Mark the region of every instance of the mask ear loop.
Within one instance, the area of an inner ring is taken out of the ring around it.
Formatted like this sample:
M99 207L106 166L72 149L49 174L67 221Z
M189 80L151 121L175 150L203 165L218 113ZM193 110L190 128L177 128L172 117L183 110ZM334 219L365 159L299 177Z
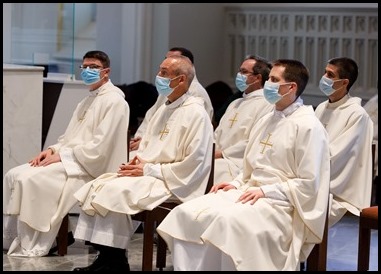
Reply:
M253 76L257 76L257 79L253 81L253 82L249 84L249 86L254 84L258 82L261 83L261 79L260 75L262 74L252 74Z
M257 81L258 80L253 81L253 82L248 84L247 82L248 76L246 76L246 86L247 84L246 91L248 87L256 83ZM252 74L250 75L254 75L254 76L256 75Z
M335 79L332 85L332 89L334 85L334 84L339 81L343 82L343 84L340 86L342 87L340 87L336 89L335 88L335 92L340 89L344 87L345 84L344 83L344 81L348 79L338 79L336 81ZM349 83L349 80L348 81Z
M174 80L184 75L182 74L181 74L177 76L172 79L170 79L170 83ZM179 86L181 82L179 82L178 85L171 89L175 90L173 89L175 89Z
M290 88L289 91L282 95L281 94L282 98L286 96L292 92L292 91ZM289 83L286 84L292 85L295 83L293 82L291 82ZM278 90L278 95L279 93L279 88Z
M106 72L103 77L100 78L100 81L104 79L105 78L109 79L108 78L108 73L110 72ZM100 72L101 74L103 70L106 70L110 68L104 68L100 70Z

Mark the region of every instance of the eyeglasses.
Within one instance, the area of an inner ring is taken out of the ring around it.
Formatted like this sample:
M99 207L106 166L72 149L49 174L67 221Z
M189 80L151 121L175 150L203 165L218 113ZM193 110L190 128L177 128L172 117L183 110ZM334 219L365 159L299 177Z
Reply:
M79 68L83 70L84 69L88 69L86 68L93 69L101 69L102 67L103 66L95 65L80 65Z
M238 72L244 75L249 74L255 75L254 72L252 72L245 70L239 70Z

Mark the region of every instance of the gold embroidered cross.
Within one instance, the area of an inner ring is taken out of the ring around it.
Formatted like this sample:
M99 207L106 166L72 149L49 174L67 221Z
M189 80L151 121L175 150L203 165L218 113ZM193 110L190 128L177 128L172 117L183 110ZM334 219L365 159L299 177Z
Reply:
M238 121L236 118L238 114L237 112L234 117L228 120L231 121L230 129L231 127L232 129L233 123L234 125L234 122Z
M272 143L269 142L269 140L271 136L271 135L269 132L268 135L267 140L263 141L259 141L261 142L259 143L263 145L263 150L262 148L261 154L263 154L266 147L267 146L272 147Z
M158 133L162 134L160 136L160 140L162 140L164 133L166 136L169 132L169 129L167 129L167 124L166 124L163 130Z
M207 211L209 208L208 206L207 208L201 209L197 212L197 215L196 215L194 220L198 220L199 216L203 213Z

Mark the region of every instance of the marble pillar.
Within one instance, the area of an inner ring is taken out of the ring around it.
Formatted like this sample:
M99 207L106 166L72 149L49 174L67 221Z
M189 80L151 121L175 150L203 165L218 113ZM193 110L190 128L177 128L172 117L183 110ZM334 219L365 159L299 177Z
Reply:
M3 63L3 176L11 168L27 162L41 151L42 108L43 86L43 67L15 65Z

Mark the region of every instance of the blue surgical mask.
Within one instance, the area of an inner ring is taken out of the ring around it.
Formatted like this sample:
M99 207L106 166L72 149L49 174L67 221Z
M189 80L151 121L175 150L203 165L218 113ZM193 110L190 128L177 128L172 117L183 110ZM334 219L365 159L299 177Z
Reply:
M334 90L333 85L335 81L327 77L323 76L322 77L319 83L319 87L322 92L327 96L328 96L332 95L335 91L335 88Z
M82 70L81 75L81 76L83 80L86 85L91 85L97 83L99 80L100 82L100 69L90 69L88 66L87 68Z
M178 78L176 77L172 79L162 77L157 75L155 79L155 85L159 95L167 96L167 95L171 94L174 89L170 87L170 83L172 80Z
M264 85L264 96L267 101L271 104L274 104L278 102L282 97L278 92L280 84L279 86L279 84L267 81L266 81Z
M247 76L239 72L238 72L236 76L235 83L237 88L242 92L243 92L247 89L249 85L247 83L246 85L247 77Z
M281 95L278 93L280 85L280 84L267 81L266 81L264 85L264 96L267 101L271 104L275 104L285 96L289 94L291 92ZM285 84L287 83L282 83Z

